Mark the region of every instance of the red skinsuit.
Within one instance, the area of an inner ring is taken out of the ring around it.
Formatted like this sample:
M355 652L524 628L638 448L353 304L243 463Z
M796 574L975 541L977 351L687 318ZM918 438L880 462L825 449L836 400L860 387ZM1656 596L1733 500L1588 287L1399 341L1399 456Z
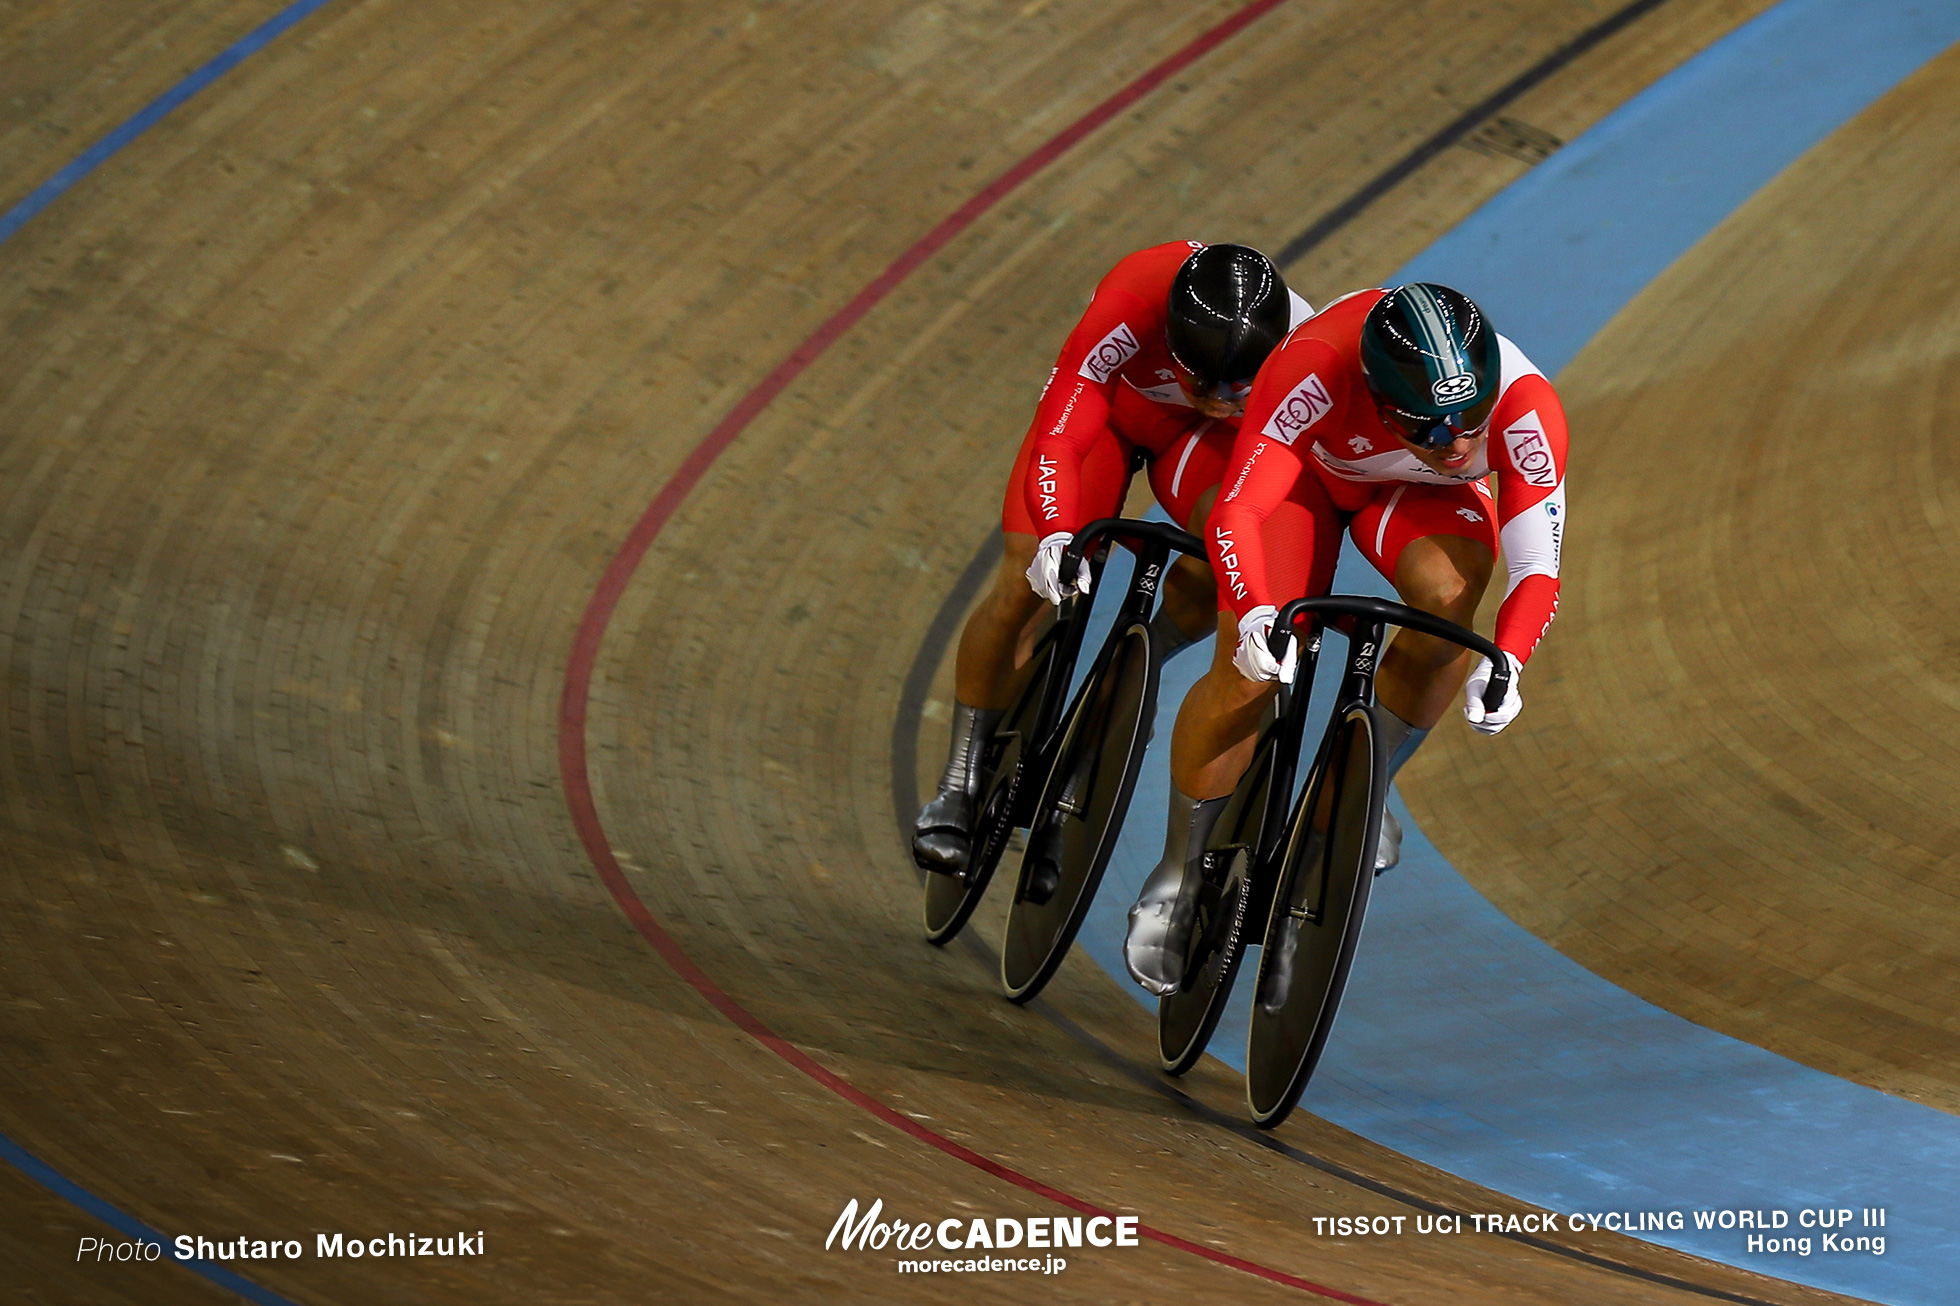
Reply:
M1483 541L1506 558L1511 578L1496 624L1495 642L1521 661L1527 659L1555 615L1565 502L1566 422L1552 385L1510 341L1500 336L1501 391L1483 445L1454 476L1435 471L1419 461L1377 411L1360 365L1359 338L1363 317L1385 291L1372 289L1342 297L1293 332L1258 373L1209 530L1208 549L1222 600L1241 619L1251 610L1329 588L1344 523L1363 554L1392 582L1403 547L1424 535L1453 534ZM1485 479L1495 473L1495 501Z
M1101 281L1085 314L1066 340L1038 405L1008 483L1002 518L1003 530L1043 537L1059 532L1072 533L1093 519L1119 515L1128 481L1130 454L1138 449L1149 455L1152 490L1174 522L1187 527L1197 498L1219 481L1238 430L1238 419L1208 419L1191 408L1177 382L1164 338L1170 287L1179 269L1203 244L1179 240L1126 255ZM1300 322L1310 310L1295 296L1293 321Z

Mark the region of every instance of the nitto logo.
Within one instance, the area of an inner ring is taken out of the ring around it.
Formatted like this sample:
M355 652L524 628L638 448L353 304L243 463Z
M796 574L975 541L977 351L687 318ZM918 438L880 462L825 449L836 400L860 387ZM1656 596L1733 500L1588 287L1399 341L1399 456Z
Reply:
M1248 591L1242 580L1233 537L1230 532L1218 528L1215 532L1220 564L1225 570L1227 581L1235 597L1242 600L1247 596Z
M1303 432L1332 409L1331 397L1317 374L1309 374L1282 399L1261 433L1291 447Z
M1548 443L1545 439L1538 413L1533 409L1504 431L1505 444L1513 467L1530 485L1547 488L1557 485L1558 472Z
M1090 350L1079 369L1079 375L1099 384L1106 383L1122 365L1137 354L1139 346L1136 338L1126 323L1120 323Z

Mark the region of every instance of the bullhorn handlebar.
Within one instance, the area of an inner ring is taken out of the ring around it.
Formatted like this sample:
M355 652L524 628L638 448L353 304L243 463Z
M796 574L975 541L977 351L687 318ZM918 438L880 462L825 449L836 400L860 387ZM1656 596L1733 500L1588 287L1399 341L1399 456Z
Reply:
M1500 710L1512 680L1509 660L1495 643L1458 624L1397 602L1366 596L1334 595L1293 599L1280 610L1267 641L1275 661L1284 659L1288 640L1296 637L1293 628L1300 617L1310 613L1327 617L1354 616L1409 628L1465 647L1491 660L1492 672L1482 699L1487 712Z

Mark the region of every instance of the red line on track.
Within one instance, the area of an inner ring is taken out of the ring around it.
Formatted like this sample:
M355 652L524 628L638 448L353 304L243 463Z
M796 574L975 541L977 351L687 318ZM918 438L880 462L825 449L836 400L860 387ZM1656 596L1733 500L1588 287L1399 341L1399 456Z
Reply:
M609 564L587 606L572 645L559 709L559 757L562 783L575 829L601 880L632 925L688 984L730 1021L802 1073L891 1126L979 1170L1088 1216L1112 1214L944 1137L854 1086L769 1028L731 996L680 947L639 897L614 858L592 795L587 764L586 727L590 688L600 646L618 601L654 540L708 469L766 406L920 265L1000 201L1111 119L1286 0L1254 0L1112 95L991 182L899 256L749 391L691 452L649 505ZM1139 1235L1260 1278L1356 1306L1382 1305L1140 1224Z

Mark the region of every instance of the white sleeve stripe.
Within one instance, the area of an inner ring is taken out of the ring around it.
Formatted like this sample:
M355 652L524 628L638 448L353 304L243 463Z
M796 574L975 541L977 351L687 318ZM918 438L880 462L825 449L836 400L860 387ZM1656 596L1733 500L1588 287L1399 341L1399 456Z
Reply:
M1500 543L1509 573L1506 595L1507 600L1527 576L1542 575L1556 579L1559 574L1562 534L1565 517L1565 490L1562 481L1548 496L1520 513L1500 528Z

